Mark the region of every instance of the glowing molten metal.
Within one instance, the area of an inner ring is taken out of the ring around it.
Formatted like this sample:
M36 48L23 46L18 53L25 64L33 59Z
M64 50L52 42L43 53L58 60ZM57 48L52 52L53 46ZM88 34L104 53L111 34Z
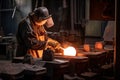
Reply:
M68 47L64 49L64 55L67 56L76 56L76 51L74 47Z

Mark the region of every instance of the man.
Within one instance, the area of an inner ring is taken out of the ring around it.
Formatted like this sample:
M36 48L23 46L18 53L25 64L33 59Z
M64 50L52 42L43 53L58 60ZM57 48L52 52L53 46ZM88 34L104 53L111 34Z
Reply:
M60 47L60 44L56 41L52 39L48 38L46 31L44 28L44 24L45 25L48 27L52 27L54 24L52 20L51 14L50 16L48 10L46 7L40 7L36 9L33 12L29 13L29 15L24 19L20 22L17 33L16 37L17 39L18 44L17 47L16 56L25 56L26 54L30 54L35 58L41 58L42 56L43 50L48 49L46 48L51 48L55 50L56 49Z

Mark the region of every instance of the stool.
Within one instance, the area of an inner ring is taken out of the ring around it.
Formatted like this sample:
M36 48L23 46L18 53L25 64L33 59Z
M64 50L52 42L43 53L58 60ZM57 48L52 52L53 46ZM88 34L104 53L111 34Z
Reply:
M46 72L47 71L46 68L36 65L34 65L24 64L25 68L24 73L24 79L27 80L42 80L42 77Z

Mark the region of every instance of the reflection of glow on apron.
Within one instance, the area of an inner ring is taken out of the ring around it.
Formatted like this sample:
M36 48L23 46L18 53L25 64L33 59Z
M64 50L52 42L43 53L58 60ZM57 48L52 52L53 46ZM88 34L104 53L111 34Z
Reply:
M37 55L38 53L39 58L42 58L43 50L37 50ZM42 41L46 40L45 39L45 36L38 36L38 38Z
M29 53L35 58L42 58L43 50L35 50L29 49ZM36 33L37 40L41 41L45 41L45 36L44 35L40 36ZM42 27L42 31L46 32L43 26L39 26Z

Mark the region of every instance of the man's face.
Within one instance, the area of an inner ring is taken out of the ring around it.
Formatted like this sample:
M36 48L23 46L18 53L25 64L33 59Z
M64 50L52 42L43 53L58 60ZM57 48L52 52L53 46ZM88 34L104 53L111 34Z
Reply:
M47 18L46 20L39 21L35 21L35 25L39 26L43 25L47 22Z

